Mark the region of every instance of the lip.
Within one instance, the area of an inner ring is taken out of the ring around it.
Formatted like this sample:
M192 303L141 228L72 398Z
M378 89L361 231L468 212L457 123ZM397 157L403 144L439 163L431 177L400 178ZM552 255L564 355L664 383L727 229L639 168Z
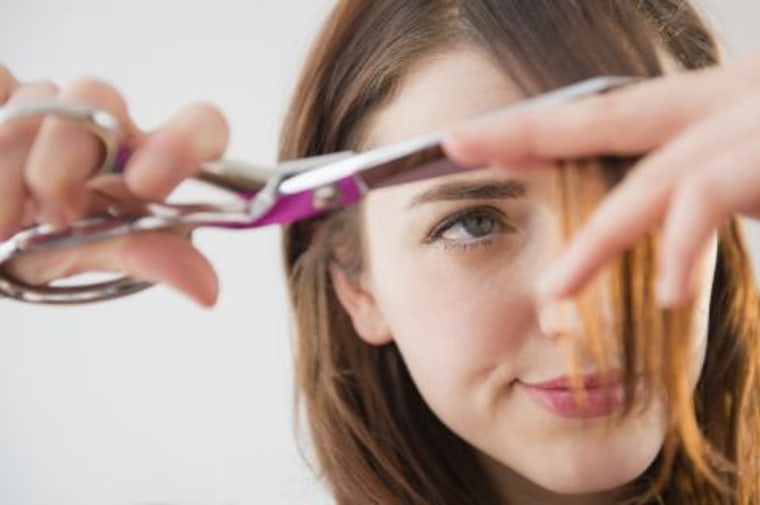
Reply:
M519 385L523 387L531 400L539 406L556 415L567 418L586 419L608 416L623 407L624 389L619 373L605 375L591 374L580 376L582 386L581 390L586 399L580 398L576 399L576 394L572 388L573 381L571 377L564 376L540 383L527 383L518 381Z

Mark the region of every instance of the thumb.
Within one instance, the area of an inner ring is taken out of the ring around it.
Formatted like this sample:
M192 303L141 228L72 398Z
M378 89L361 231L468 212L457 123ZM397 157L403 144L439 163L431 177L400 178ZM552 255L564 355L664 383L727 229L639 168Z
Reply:
M55 280L93 271L121 273L134 278L158 284L165 284L183 293L202 306L209 307L214 305L218 297L218 279L210 262L186 239L181 235L163 232L145 232L137 234L125 236L106 241L87 244L76 248L25 254L11 260L4 268L8 274L22 282L32 285L43 285Z

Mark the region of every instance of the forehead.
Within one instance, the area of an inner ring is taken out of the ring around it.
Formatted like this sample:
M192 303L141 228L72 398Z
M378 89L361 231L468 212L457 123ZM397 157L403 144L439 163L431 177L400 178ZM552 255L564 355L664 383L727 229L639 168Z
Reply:
M450 127L489 111L520 100L523 95L503 72L482 51L472 47L462 47L431 56L418 63L403 78L396 96L371 118L364 144L366 148L377 147L424 133Z
M378 147L422 134L455 126L467 120L523 99L524 95L502 70L492 62L486 54L477 48L463 47L432 56L419 63L403 79L396 96L385 106L374 114L368 126L363 148ZM528 175L508 170L491 168L407 184L374 192L367 199L375 204L383 201L387 206L392 202L400 206L408 207L412 202L439 185L475 183L494 181L514 180L529 188L535 189L547 176L538 174Z

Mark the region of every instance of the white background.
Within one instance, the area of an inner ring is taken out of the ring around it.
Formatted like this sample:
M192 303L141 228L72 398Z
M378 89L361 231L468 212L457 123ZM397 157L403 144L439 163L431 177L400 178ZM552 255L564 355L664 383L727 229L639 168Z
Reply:
M293 427L290 328L280 262L277 229L268 229L244 233L201 231L196 242L212 259L221 277L222 294L217 308L205 312L169 290L160 287L122 301L76 308L33 307L0 300L0 504L59 505L146 504L293 504L330 502L298 454ZM307 48L333 1L329 0L219 0L205 3L170 0L111 2L101 0L0 0L0 60L24 80L48 78L63 82L80 75L97 75L114 83L123 91L140 126L152 129L188 101L203 99L217 103L229 118L232 133L229 156L264 162L274 161L279 124ZM734 56L759 50L760 42L756 28L760 12L757 0L712 0L705 5Z

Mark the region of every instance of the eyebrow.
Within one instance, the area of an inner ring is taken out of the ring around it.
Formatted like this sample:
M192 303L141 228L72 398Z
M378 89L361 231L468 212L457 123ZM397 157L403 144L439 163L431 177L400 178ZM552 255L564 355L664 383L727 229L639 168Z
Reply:
M497 181L467 182L452 182L439 185L415 196L407 207L411 208L419 205L438 201L480 199L515 199L524 196L527 192L526 187L523 183L515 180Z

